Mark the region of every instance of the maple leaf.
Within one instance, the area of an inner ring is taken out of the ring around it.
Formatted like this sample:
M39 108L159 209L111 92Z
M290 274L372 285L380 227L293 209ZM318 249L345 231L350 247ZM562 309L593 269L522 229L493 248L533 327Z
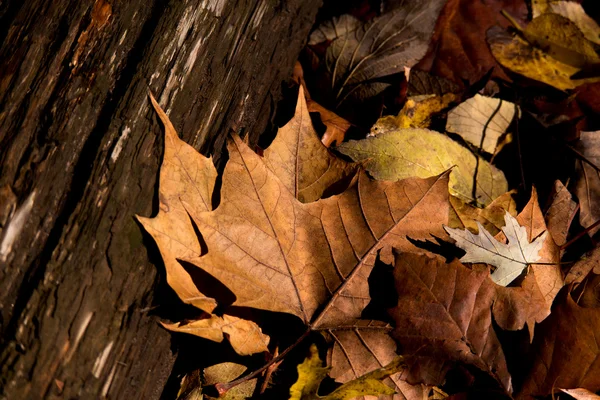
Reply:
M188 213L198 213L212 209L212 202L211 198L217 174L211 159L201 155L195 149L179 139L173 125L150 93L150 99L154 108L165 127L165 151L160 173L159 199L160 203L158 215L152 219L136 216L144 228L154 239L159 249L165 266L167 281L183 302L190 304L206 312L208 317L183 325L179 324L163 324L167 329L187 331L204 338L220 342L227 336L236 352L240 354L250 354L267 350L269 339L254 322L245 320L232 316L219 316L211 314L217 306L216 301L200 292L190 276L178 260L200 253L201 247Z
M159 245L163 257L170 257L182 280L191 280L177 260L186 261L202 269L219 280L236 295L234 305L288 313L298 316L310 330L322 332L333 344L331 351L332 376L342 383L389 362L394 354L395 344L388 334L391 328L387 323L362 318L362 312L370 300L368 277L378 255L386 262L392 261L391 248L415 249L405 236L420 239L443 234L442 224L447 223L448 207L448 173L426 179L413 178L394 182L371 181L362 170L343 193L316 201L335 179L354 172L358 166L336 160L321 143L311 127L301 94L296 117L286 125L261 158L235 135L228 144L230 158L223 173L220 205L214 210L199 208L178 196L191 183L180 181L170 187L171 193L164 193L161 170L161 199L174 199L180 218L168 219L176 208L170 203L163 205L154 224L144 223ZM232 324L220 324L231 316L213 316L217 321L198 320L185 325L175 324L166 325L172 330L188 332L214 340L228 336L232 345L243 342L242 332L256 326L253 322L238 319ZM204 310L211 313L217 303L195 288L185 286L194 296L212 300L211 306ZM189 177L203 176L202 168L213 168L205 163L179 176ZM202 246L194 229L178 230L179 224L188 224L200 231ZM253 338L264 338L260 332L247 336L249 344L257 344ZM164 159L163 168L172 168L173 160ZM169 281L174 288L181 289L180 281ZM240 325L232 334L228 331L232 325ZM197 161L182 166L199 165ZM172 224L168 231L163 225Z
M519 276L527 266L540 260L539 252L547 235L547 231L530 244L525 227L520 226L517 220L507 212L504 214L505 225L502 229L508 241L507 245L498 241L477 221L476 222L480 232L476 235L467 230L463 230L445 227L446 232L456 241L456 245L467 252L461 259L462 262L473 263L487 263L498 268L490 275L493 281L502 286L506 286Z

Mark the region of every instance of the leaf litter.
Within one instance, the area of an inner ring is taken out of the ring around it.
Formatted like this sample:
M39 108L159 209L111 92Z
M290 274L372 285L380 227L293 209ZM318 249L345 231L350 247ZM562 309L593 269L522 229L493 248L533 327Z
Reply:
M527 128L543 114L534 102L510 92L526 82L518 74L564 91L596 82L598 26L577 3L533 1L533 20L527 23L520 0L505 0L493 5L468 4L465 0L448 0L419 5L401 3L367 21L359 15L343 15L324 22L311 35L309 47L324 49L322 70L331 86L310 91L324 98L334 96L332 111L305 96L306 87L323 80L301 77L295 113L267 148L257 154L235 134L228 141L229 160L220 174L208 159L180 140L165 113L151 95L151 101L165 128L165 151L160 173L158 214L153 218L137 218L156 243L165 264L167 281L183 302L199 309L195 318L161 324L170 330L189 333L216 342L227 340L239 358L262 352L263 366L236 366L232 376L197 379L196 396L210 396L210 386L226 398L246 398L287 391L277 374L291 372L285 361L307 341L314 342L287 387L291 399L432 399L473 393L482 376L488 376L485 389L510 399L552 395L559 388L574 397L591 395L600 389L594 324L599 312L590 300L598 278L597 223L593 179L598 173L595 142L594 119L582 109L583 120L553 116L558 123L542 125L551 143L567 141L579 168L545 181L527 170ZM392 93L403 107L386 115L385 103L374 126L360 127L344 119L349 107ZM282 312L304 324L304 331L293 332L296 342L279 353L280 335L289 327L264 325L264 318L243 310L264 310L276 322ZM233 295L225 303L209 282L198 278L208 274ZM318 113L327 130L321 138L313 126L309 112ZM471 13L483 17L478 28L469 28L464 15ZM558 96L535 86L546 103ZM402 75L421 60L400 85L390 77ZM533 182L548 204L542 209ZM464 60L482 60L475 69ZM421 247L433 241L447 246ZM505 162L512 153L512 171ZM524 194L533 193L523 208ZM511 346L527 349L519 355ZM354 128L365 133L359 141ZM568 124L568 135L558 131ZM453 240L460 250L446 245Z

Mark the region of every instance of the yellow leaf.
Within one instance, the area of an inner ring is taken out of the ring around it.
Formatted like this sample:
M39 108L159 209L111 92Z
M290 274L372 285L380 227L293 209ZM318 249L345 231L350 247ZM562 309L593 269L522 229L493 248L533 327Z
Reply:
M450 193L467 202L473 201L485 205L490 204L494 199L507 191L508 184L502 172L483 159L477 157L467 149L440 133L424 129L400 129L358 141L349 141L337 147L339 151L357 161L364 162L366 168L375 179L382 180L397 180L415 176L422 178L434 176L452 168L449 184ZM477 167L477 179L474 185L474 174Z
M319 357L317 347L313 344L310 349L310 354L303 363L298 366L298 380L290 389L290 400L349 400L354 399L360 396L373 395L371 396L390 395L395 393L394 389L384 384L383 380L403 370L405 367L402 357L397 357L388 365L370 372L360 377L345 383L334 391L326 396L319 396L317 392L322 381L327 375L329 368L322 367L322 363Z
M492 28L488 33L488 41L493 55L500 64L514 72L522 75L528 78L542 82L561 90L573 89L583 84L596 82L600 81L599 77L584 79L572 80L570 77L581 70L578 68L555 59L541 50L533 46L519 36L513 37L500 29Z
M515 191L511 191L500 196L485 208L479 208L472 206L453 196L450 197L450 204L449 227L462 229L466 228L475 233L477 232L477 221L488 231L493 235L496 235L504 225L504 215L507 211L512 216L517 216L516 204L512 196Z
M558 1L548 2L548 0L533 0L532 7L533 18L548 12L561 15L567 18L575 24L581 31L584 35L586 39L597 44L600 44L600 28L594 20L586 14L581 4L574 1Z
M449 105L457 100L457 96L452 93L448 93L441 96L435 95L424 95L409 97L403 108L397 116L386 116L381 118L375 123L371 129L370 136L374 136L401 128L427 128L433 115L449 107Z

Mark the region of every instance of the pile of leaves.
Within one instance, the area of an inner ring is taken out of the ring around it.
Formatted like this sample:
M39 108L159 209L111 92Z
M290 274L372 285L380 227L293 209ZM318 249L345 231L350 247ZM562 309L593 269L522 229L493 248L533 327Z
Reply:
M154 240L164 261L168 283L182 301L200 310L192 319L163 324L167 329L218 342L226 341L240 357L223 356L222 363L184 377L180 398L241 398L288 395L291 400L356 398L439 399L466 396L523 399L557 395L591 399L600 388L600 311L595 290L600 282L600 249L595 240L600 224L600 133L592 130L597 122L600 29L577 2L534 0L528 22L526 5L520 1L440 1L400 2L377 15L362 8L321 23L310 37L304 71L297 67L298 96L293 116L265 149L254 149L235 134L228 141L229 160L221 173L202 155L180 140L167 116L151 95L151 101L165 128L165 150L160 176L158 216L138 219ZM470 11L481 23L470 32L460 25ZM555 168L529 167L544 156ZM465 80L464 72L473 58L479 61ZM546 155L534 146L545 136ZM262 354L259 368L251 354ZM286 366L294 357L306 360Z

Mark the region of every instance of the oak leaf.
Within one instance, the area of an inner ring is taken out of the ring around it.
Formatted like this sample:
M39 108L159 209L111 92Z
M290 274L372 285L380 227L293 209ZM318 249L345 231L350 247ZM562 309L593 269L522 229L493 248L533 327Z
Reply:
M478 222L476 222L480 232L476 235L467 230L463 230L445 227L446 232L456 241L456 245L467 252L460 261L466 263L485 263L495 266L496 270L491 275L491 279L496 283L502 286L506 286L519 276L528 266L540 260L539 252L547 236L547 231L530 243L528 239L525 227L520 226L515 217L506 212L504 216L505 224L502 231L508 240L507 244L499 242Z

